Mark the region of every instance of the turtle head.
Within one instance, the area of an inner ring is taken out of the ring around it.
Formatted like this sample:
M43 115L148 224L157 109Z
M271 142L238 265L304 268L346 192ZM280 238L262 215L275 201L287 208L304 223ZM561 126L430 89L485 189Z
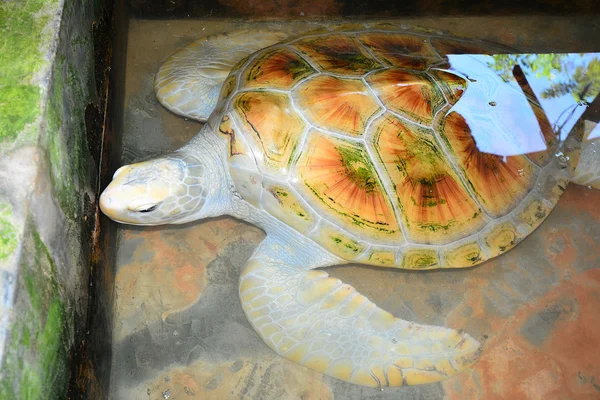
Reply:
M203 217L202 209L206 202L206 170L203 164L193 156L180 156L175 153L166 157L124 166L118 169L113 176L113 180L104 191L100 198L100 207L103 213L117 222L136 225L152 225L186 223Z

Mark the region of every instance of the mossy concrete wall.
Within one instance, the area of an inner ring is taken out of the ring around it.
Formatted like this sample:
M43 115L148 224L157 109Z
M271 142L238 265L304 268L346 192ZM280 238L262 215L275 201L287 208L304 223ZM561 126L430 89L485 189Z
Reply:
M105 8L101 0L7 0L0 3L0 399L64 398L72 369L71 360L85 335L91 240L95 219L99 148L94 131L101 128L103 82L98 81L98 55L103 51L94 40L94 31Z

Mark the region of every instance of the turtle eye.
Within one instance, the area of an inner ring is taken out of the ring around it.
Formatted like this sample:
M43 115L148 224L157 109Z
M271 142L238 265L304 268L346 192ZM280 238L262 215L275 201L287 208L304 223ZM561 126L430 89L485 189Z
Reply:
M136 208L134 211L142 213L148 213L153 211L157 209L158 204L156 204L149 207L144 207L144 206Z

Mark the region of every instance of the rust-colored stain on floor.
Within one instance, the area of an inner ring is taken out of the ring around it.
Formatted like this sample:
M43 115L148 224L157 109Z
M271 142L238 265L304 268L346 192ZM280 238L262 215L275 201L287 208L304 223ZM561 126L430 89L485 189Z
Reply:
M468 294L466 304L478 311L466 318L456 318L456 324L477 323L476 319L485 319L491 328L482 357L472 370L444 384L448 399L478 398L485 399L596 399L600 397L600 354L600 268L600 246L598 246L600 217L600 193L578 186L570 185L558 207L548 220L534 235L543 239L541 250L555 272L556 281L548 287L546 292L521 304L514 314L506 316L493 312L487 312L481 298L488 289L489 283L482 281L477 292ZM525 288L531 283L524 281Z
M120 340L151 321L158 319L165 320L171 314L184 309L198 301L207 283L207 266L218 254L218 250L227 246L228 241L246 236L252 236L251 241L258 243L261 237L260 232L245 224L229 219L200 224L184 229L175 227L171 229L155 228L140 230L123 230L122 243L126 243L120 252L118 261L121 265L115 283L119 316L119 321L115 330L115 339Z
M238 360L230 362L215 364L199 361L189 366L171 369L160 375L150 382L132 390L130 399L146 399L149 391L151 398L164 398L168 396L175 399L182 398L200 398L210 400L217 400L231 398L243 398L252 399L265 398L263 393L268 393L268 398L283 398L313 400L330 400L334 398L330 389L320 378L319 373L306 369L302 370L295 368L293 364L280 359L272 360L271 364L256 363L251 360Z
M570 184L560 202L544 224L514 249L478 267L466 270L411 272L354 265L328 268L330 274L353 286L383 308L403 318L422 323L462 328L485 343L482 358L471 370L440 384L380 390L359 387L316 373L279 357L258 338L243 314L237 294L240 269L264 235L259 229L226 217L175 227L121 228L117 253L116 302L111 390L112 399L544 399L600 399L600 196L600 192ZM173 51L200 35L220 32L247 25L222 21L131 21L125 97L124 162L139 160L177 148L198 131L200 125L177 117L160 108L152 93L153 73ZM547 25L547 37L554 35L556 20L536 22L529 27L529 37L525 33L528 21L491 19L466 24L460 19L420 21L428 25L466 35L468 26L497 27L496 38L510 44L532 44ZM575 20L569 25L565 19L559 44L564 51L581 36ZM295 23L293 29L314 29L314 24ZM281 29L282 23L271 23L270 29Z

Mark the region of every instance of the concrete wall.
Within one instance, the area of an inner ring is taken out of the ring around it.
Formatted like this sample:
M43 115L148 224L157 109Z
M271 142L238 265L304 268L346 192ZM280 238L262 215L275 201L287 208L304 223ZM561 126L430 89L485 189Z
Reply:
M103 53L107 46L95 40L97 28L106 12L100 0L12 0L0 2L0 158L0 398L64 398L72 369L71 362L85 337L92 232L95 225L95 200L97 188L99 141L104 105Z

